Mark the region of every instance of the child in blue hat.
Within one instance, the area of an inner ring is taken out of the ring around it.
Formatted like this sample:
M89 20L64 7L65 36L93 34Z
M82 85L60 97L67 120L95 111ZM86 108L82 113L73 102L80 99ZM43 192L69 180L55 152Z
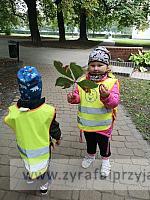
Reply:
M60 144L61 132L59 127L59 123L55 120L56 116L55 109L54 107L45 103L45 97L43 98L41 97L42 91L42 84L41 75L35 67L29 66L25 66L18 71L17 75L18 85L19 83L20 98L17 103L17 105L13 105L9 107L9 114L5 118L5 123L13 129L16 134L16 140L18 149L21 156L24 162L26 169L28 173L28 178L27 182L30 183L37 179L39 180L41 176L44 177L45 181L43 179L39 189L42 195L47 194L48 190L49 182L48 177L42 175L47 173L49 165L49 161L51 156L50 148L51 144L51 137L56 140L56 144Z

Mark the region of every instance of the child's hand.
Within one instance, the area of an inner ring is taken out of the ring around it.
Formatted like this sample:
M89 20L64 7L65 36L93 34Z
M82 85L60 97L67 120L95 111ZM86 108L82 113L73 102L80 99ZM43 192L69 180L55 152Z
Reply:
M52 142L51 140L51 146L53 149L54 150L56 145L60 145L61 144L61 140L55 140L54 142L54 138Z
M61 143L61 140L57 140L56 143L58 145L62 144Z
M51 142L51 146L54 151L55 148L55 143L53 142Z
M67 96L68 103L70 103L74 100L76 99L76 95L72 94L74 93L69 93Z
M104 84L101 84L99 87L100 96L103 97L108 97L110 94L109 90L107 88Z

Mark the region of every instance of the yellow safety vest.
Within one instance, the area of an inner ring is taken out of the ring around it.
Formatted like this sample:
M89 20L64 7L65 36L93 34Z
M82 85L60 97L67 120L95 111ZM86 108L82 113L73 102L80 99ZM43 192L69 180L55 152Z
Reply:
M50 154L49 151L50 140L49 135L49 129L55 114L55 108L47 104L42 104L41 106L36 109L30 110L26 112L22 112L18 109L16 105L10 106L9 109L9 113L5 118L4 120L6 124L12 128L16 134L16 138L17 144L20 154L23 159L25 163L25 166L29 172L31 178L35 178L43 174L47 169L49 161Z
M92 91L86 93L79 85L78 87L80 99L80 103L78 106L78 115L77 119L78 123L78 126L80 129L81 130L89 132L102 131L107 130L112 125L113 117L113 109L106 108L100 99L99 87L90 90ZM118 80L114 78L107 78L107 79L103 81L98 83L98 85L103 84L110 90L111 90L116 82L118 85ZM85 77L81 79L82 80L86 79L85 78Z

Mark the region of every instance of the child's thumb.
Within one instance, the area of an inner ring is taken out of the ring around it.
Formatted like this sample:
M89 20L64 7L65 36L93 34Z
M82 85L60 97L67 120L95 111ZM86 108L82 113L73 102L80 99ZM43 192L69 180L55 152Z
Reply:
M55 148L55 146L54 142L51 142L51 145L54 150Z

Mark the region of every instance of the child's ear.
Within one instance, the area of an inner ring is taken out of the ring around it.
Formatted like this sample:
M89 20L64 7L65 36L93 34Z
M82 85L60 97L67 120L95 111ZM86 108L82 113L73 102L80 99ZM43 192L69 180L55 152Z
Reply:
M107 71L106 69L107 73L111 72L111 70L109 66L107 66Z
M87 71L89 71L90 66L88 64L87 67Z

